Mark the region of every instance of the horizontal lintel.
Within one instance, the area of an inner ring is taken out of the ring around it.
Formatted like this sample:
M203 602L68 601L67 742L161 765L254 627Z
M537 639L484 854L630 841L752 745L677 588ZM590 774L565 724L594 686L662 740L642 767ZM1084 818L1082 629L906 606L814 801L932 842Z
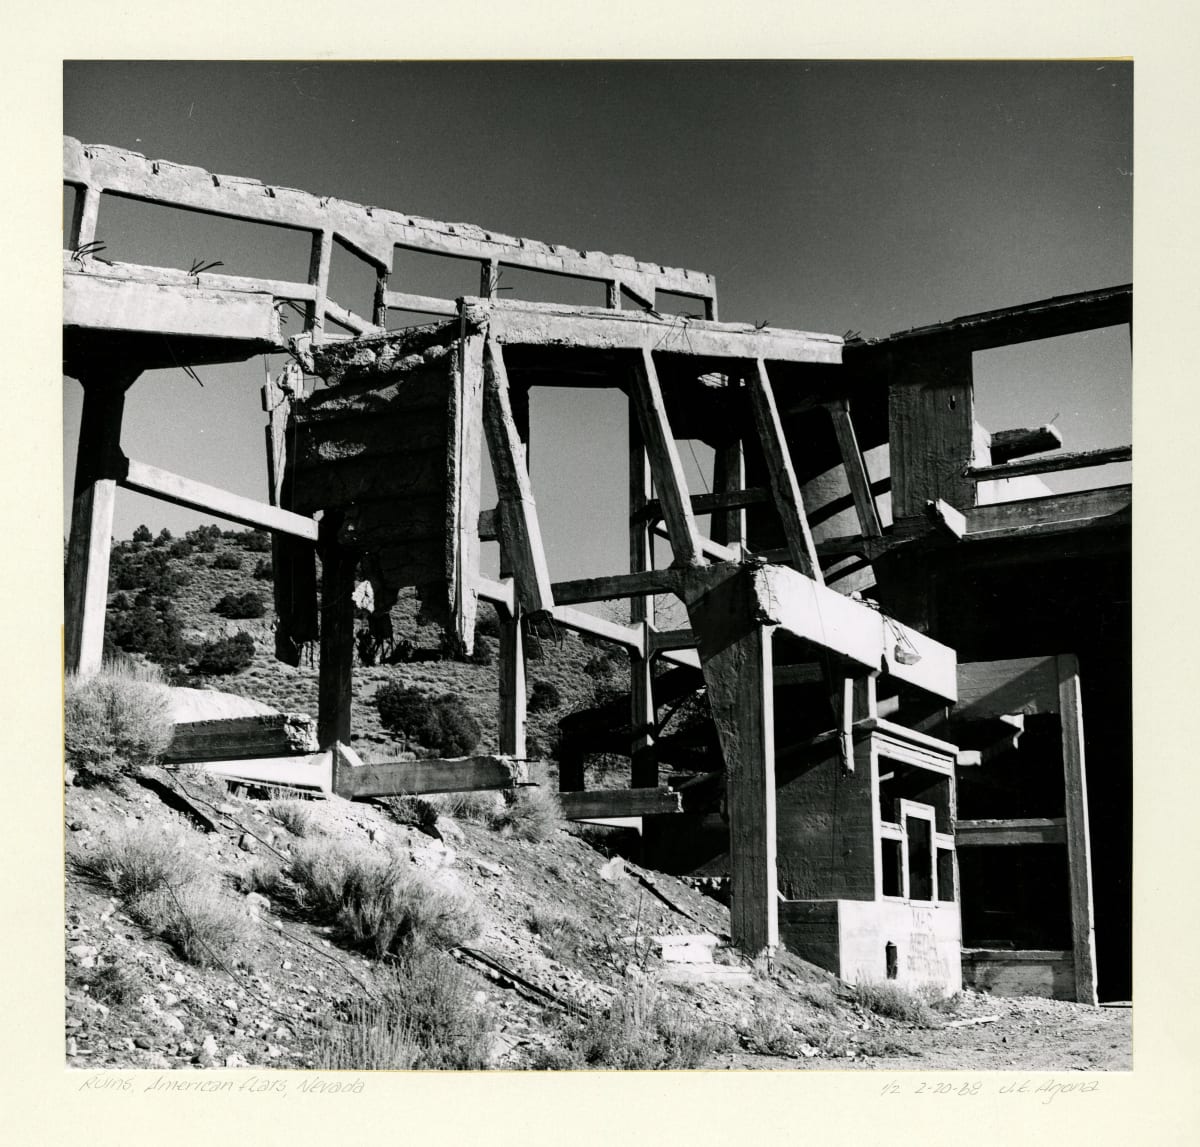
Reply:
M1075 452L1056 453L1048 456L971 468L966 471L966 476L975 481L993 481L1029 475L1042 474L1130 461L1132 457L1132 445L1122 446Z
M207 512L240 524L289 535L315 542L318 537L318 524L314 519L244 497L135 460L128 460L126 474L117 482L121 487L149 495L176 505Z

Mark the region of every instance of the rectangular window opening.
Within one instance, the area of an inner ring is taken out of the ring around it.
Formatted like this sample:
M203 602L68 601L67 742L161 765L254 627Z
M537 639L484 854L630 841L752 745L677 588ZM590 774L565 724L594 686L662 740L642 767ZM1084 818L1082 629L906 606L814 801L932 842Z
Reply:
M389 309L387 313L385 325L388 331L398 331L420 326L433 325L452 321L449 316L433 314L428 312L408 311Z
M377 274L375 266L335 240L332 249L326 295L329 300L350 311L368 322L373 322L374 303Z
M104 257L112 261L173 268L189 271L207 266L212 273L278 279L302 283L307 282L313 235L306 231L196 212L105 192L100 198L96 238L105 244Z
M569 306L605 308L607 296L605 282L502 264L497 275L497 298L504 300L518 299L528 301L565 304Z
M990 432L1052 425L1062 438L1062 447L1010 458L1014 462L1066 453L1127 445L1132 441L1131 412L1131 352L1130 327L1121 325L975 352L973 356L975 421ZM979 483L978 504L1018 500L1131 482L1131 463L1116 464L1050 472ZM986 453L975 464L987 463Z
M73 221L77 203L82 199L83 190L72 184L63 184L63 203L62 218L63 250L71 250Z
M704 319L706 315L706 299L699 298L660 289L655 292L654 303L655 308L660 314L691 317L697 319Z
M881 840L882 852L882 896L903 897L902 852L902 841L885 838Z
M429 296L450 301L465 296L477 296L481 294L481 262L478 258L460 257L429 251L397 246L394 255L393 269L389 277L389 289L396 292Z
M931 901L933 897L933 865L932 824L921 816L905 816L905 831L907 839L909 900Z
M937 898L939 902L951 902L955 901L954 878L954 850L938 848L936 856L937 860L937 885L938 893Z

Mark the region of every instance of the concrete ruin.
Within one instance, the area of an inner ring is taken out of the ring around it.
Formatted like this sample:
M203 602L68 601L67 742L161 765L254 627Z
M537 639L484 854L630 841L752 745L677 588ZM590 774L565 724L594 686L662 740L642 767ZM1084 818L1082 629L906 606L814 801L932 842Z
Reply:
M1130 816L1129 485L1029 498L1014 497L1014 483L1030 476L1129 459L1129 447L1067 454L1049 428L983 433L973 419L972 353L981 349L1130 322L1130 286L1053 299L870 340L719 321L712 276L344 203L65 139L63 180L77 192L64 258L64 371L85 386L68 563L65 628L69 672L95 672L102 647L113 498L122 486L274 533L278 656L294 662L303 644L320 642L317 751L224 767L226 775L283 777L348 796L509 786L525 778L525 635L541 619L624 647L632 670L625 719L576 739L559 764L564 807L572 817L641 816L647 859L668 870L729 877L733 942L755 955L781 944L844 977L957 987L963 982L1096 1002L1098 976L1109 976L1108 998L1128 998ZM500 614L498 756L363 766L351 749L355 591L366 581L381 619L399 592L410 590L461 651L470 651L480 597ZM529 391L552 377L555 386L612 387L627 396L629 413L628 554L615 555L610 577L551 582L529 470ZM265 387L270 501L262 503L126 458L119 447L123 394L144 369L242 359L287 349L295 364ZM115 264L94 257L101 195L111 194L310 232L313 251L305 283ZM391 277L397 247L476 260L480 293L452 300L397 291ZM702 687L711 717L708 768L673 776L661 721L673 698ZM504 300L497 289L505 265L603 282L604 308ZM332 246L337 243L375 270L375 306L368 320L328 298ZM630 756L630 789L586 789L587 737ZM676 439L701 439L715 451L710 494L688 491ZM683 601L688 628L656 626L655 594ZM618 598L630 601L630 624L614 624L577 607ZM388 332L389 313L410 310L442 317L428 325ZM659 313L659 291L695 299L696 316ZM500 577L480 573L480 541L500 541ZM279 303L304 310L304 332L285 340ZM497 505L480 505L484 450L496 479ZM673 560L656 569L654 539L667 539ZM1038 902L1038 872L1058 891Z

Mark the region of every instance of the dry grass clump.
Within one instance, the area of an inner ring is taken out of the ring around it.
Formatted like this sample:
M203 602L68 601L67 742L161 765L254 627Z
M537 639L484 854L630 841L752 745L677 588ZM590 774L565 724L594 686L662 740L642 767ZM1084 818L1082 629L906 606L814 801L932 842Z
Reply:
M526 920L530 932L541 939L551 957L561 961L577 957L587 945L588 937L585 928L576 914L552 908L534 907Z
M877 982L865 981L850 986L851 999L861 1007L880 1016L897 1020L925 1028L937 1026L937 1022L928 1000L929 991L912 991L890 981Z
M491 827L504 811L504 804L501 794L497 791L479 791L448 794L444 794L431 798L431 803L442 815L466 822Z
M90 998L110 1006L122 1005L130 1002L141 993L141 984L137 978L124 968L114 964L107 964L92 971L86 972L78 977L77 983L88 991Z
M462 894L441 885L390 852L346 844L326 837L298 842L287 872L297 905L335 923L357 944L380 957L422 943L445 949L475 938L483 928L477 906Z
M562 824L562 810L557 795L551 790L537 786L524 786L506 793L505 807L499 812L492 826L499 829L509 829L515 838L532 842L539 842L548 839Z
M700 1067L729 1045L727 1031L717 1025L698 1020L690 1009L669 1006L649 985L640 984L613 999L607 1008L585 1020L571 1019L563 1021L559 1031L560 1047L544 1050L534 1066L543 1069L608 1068L622 1070L681 1069Z
M278 823L290 833L298 837L306 837L316 828L309 803L302 800L276 799L269 802L268 810Z
M177 889L169 885L129 906L129 912L134 919L172 945L185 960L203 967L224 965L245 939L252 925L247 910L240 904L233 902L213 879L193 881Z
M408 950L394 965L378 1000L360 1001L351 1008L347 1021L325 1036L314 1051L318 1067L329 1070L483 1069L489 1064L491 1018L486 1009L472 1002L461 969L446 956L420 944Z
M66 764L86 783L108 781L157 761L171 741L174 726L170 714L168 694L161 672L155 666L130 663L107 663L101 673L88 677L69 676L67 680L65 719Z
M758 1054L782 1057L799 1057L803 1046L812 1044L807 1028L801 1035L787 1017L756 1007L748 1018L738 1025L739 1036L747 1047Z
M94 851L72 860L76 872L111 891L124 902L128 915L151 933L170 943L184 959L202 966L224 963L245 939L252 924L246 909L221 890L217 873L188 841L185 830L164 832L136 823L117 828L100 839Z
M121 900L130 903L154 893L167 884L182 885L190 879L197 863L196 855L182 834L158 831L138 822L129 822L114 828L100 838L93 851L74 858L71 864L79 874L110 890Z

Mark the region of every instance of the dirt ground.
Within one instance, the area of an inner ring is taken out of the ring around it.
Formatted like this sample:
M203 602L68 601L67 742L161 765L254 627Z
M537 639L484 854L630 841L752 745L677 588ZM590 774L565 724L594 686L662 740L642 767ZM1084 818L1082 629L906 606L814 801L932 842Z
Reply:
M701 1066L717 1070L1130 1070L1130 1012L1035 999L999 999L969 991L935 1010L927 1027L864 1009L840 980L787 954L769 971L748 966L718 943L718 966L676 983L651 938L704 932L728 938L728 911L721 903L669 876L648 871L611 853L602 837L563 827L536 844L463 819L444 818L432 832L402 823L380 805L332 799L307 802L312 831L393 850L469 897L480 907L485 929L472 947L509 973L487 978L468 965L469 986L492 1023L492 1067L527 1069L559 1038L555 1009L517 989L521 982L586 1010L602 1009L635 986L650 985L675 1009L722 1030L724 1046ZM263 794L232 794L222 785L160 772L170 783L182 783L217 825L206 834L138 782L66 790L66 1053L72 1068L314 1067L314 1047L336 1011L360 999L379 967L344 943L332 929L239 893L239 876L264 859L287 854L294 837L272 815ZM186 839L222 872L231 898L251 916L249 938L232 966L203 969L186 962L166 943L145 933L105 891L74 874L72 860L87 856L103 836L132 823ZM96 999L97 973L110 964L127 971L130 987L121 1000Z

